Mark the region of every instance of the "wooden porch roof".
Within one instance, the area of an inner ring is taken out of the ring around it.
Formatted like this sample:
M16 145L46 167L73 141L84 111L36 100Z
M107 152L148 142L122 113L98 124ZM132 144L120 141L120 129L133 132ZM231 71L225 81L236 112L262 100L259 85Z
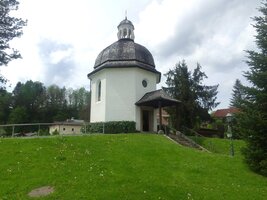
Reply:
M182 102L181 101L171 98L166 92L161 89L146 93L140 100L135 103L138 106L147 106L156 108L163 107L173 106L178 104Z

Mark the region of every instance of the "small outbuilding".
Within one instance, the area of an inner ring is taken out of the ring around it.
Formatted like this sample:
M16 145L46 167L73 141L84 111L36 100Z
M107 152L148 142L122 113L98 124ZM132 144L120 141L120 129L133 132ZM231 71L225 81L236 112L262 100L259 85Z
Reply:
M81 129L83 126L85 121L81 120L70 119L62 122L56 122L49 126L49 132L51 135L57 132L61 135L68 134L82 134Z

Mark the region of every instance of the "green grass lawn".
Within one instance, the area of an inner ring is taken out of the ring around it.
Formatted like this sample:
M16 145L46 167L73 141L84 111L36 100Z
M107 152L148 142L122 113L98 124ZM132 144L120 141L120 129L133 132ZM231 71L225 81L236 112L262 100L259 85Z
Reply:
M134 199L138 200L149 199L207 199L216 200L221 199L226 200L235 199L267 199L267 179L249 171L240 156L231 157L222 153L207 153L184 147L177 144L161 135L142 134L100 135L43 138L27 139L0 139L0 199L31 199L26 195L34 188L49 185L55 187L55 192L47 197L37 199L69 199L73 200L88 199Z
M230 141L229 139L211 138L195 136L189 137L192 139L196 142L210 151L214 153L229 155L230 155ZM232 140L234 149L234 155L238 157L242 157L241 150L245 145L245 142L241 140Z

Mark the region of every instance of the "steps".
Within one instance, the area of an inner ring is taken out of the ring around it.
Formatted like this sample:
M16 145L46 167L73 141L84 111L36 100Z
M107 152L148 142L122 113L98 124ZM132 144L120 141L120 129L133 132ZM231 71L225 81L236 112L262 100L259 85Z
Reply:
M165 136L180 144L184 146L197 149L202 151L209 152L211 151L209 151L192 140L180 132L178 131L177 130L176 134L170 134Z

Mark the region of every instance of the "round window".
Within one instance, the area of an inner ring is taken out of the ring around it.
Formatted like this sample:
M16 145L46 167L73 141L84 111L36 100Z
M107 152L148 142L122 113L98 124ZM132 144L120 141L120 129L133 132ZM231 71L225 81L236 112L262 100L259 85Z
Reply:
M144 80L142 82L143 87L147 87L147 82L148 81Z

